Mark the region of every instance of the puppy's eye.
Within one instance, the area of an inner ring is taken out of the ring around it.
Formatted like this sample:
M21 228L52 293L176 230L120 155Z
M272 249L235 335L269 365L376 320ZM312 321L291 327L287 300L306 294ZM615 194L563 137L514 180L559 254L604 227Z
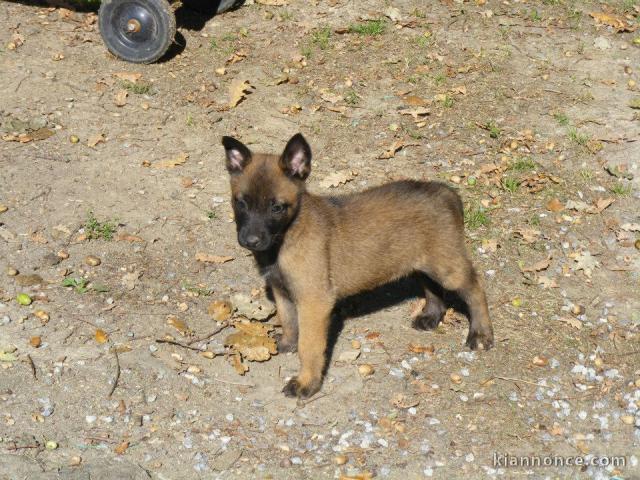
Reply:
M271 210L273 214L281 214L286 210L286 206L285 204L277 203L272 205Z
M247 209L247 204L244 200L240 198L236 198L235 201L236 207L241 210L243 210Z

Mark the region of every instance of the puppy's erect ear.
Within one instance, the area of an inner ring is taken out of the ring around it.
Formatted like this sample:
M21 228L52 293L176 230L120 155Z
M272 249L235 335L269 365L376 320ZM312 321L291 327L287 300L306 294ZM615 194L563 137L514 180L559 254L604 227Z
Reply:
M241 142L233 137L223 136L222 139L222 143L225 149L226 157L226 167L230 174L234 174L241 173L250 162L252 157L251 151Z
M289 140L284 150L280 159L280 166L285 173L290 177L297 178L304 180L307 178L311 170L311 160L312 156L310 146L302 135L298 133Z

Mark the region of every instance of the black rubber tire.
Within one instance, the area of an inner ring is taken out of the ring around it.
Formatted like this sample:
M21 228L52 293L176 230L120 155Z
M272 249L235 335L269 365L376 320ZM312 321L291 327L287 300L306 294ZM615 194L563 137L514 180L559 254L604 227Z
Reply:
M173 41L176 33L176 21L174 13L167 0L102 0L99 11L99 29L104 42L110 52L121 59L135 63L151 63L157 61L166 53ZM127 27L129 20L135 20L139 27L137 31L129 33Z

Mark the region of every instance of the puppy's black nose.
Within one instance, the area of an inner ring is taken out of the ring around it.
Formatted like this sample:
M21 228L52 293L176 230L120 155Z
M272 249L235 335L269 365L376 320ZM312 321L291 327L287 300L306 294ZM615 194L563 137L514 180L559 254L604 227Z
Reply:
M246 237L245 241L246 247L250 248L254 248L258 246L260 244L261 240L260 236L254 235L250 235Z

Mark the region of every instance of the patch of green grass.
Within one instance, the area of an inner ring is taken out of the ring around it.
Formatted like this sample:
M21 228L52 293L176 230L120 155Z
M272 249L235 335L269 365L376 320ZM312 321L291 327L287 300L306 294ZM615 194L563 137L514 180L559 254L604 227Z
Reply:
M595 174L591 171L586 169L581 169L579 173L583 180L590 181L593 179L594 175Z
M188 113L185 120L186 126L191 127L195 125L195 121L191 113Z
M438 86L439 86L443 85L446 81L446 75L443 73L439 73L435 75L434 74L433 79L434 83Z
M509 165L509 170L521 172L533 170L536 168L536 163L529 157L518 157L514 162Z
M332 33L331 27L324 27L319 30L315 31L312 35L312 43L322 50L326 50L330 44L330 40Z
M625 185L621 183L617 183L611 187L610 190L613 193L619 196L629 196L632 192L632 186L630 185Z
M237 40L237 38L235 34L233 33L227 33L222 37L222 41L229 42L233 42Z
M365 36L372 36L379 35L383 34L386 29L386 22L381 19L376 20L372 20L361 23L349 25L349 32Z
M590 135L582 133L575 127L569 127L567 130L567 135L570 141L582 146L586 145L590 139Z
M215 38L211 38L209 43L209 47L211 50L215 50L218 48L218 44L216 39Z
M442 105L446 108L450 108L454 106L455 101L453 97L449 95L445 95L444 99L442 101Z
M199 296L210 296L215 290L208 288L204 288L198 285L194 285L186 280L182 282L182 286L184 290L197 294Z
M313 54L313 50L311 46L310 45L306 45L301 48L301 55L308 59L310 59L311 58Z
M89 290L88 286L88 280L84 278L77 278L67 277L62 281L62 286L66 287L70 287L74 288L77 293L85 293Z
M540 14L537 9L533 9L529 14L530 19L535 22L538 22L542 20L542 18Z
M131 93L142 95L151 93L152 85L147 82L136 82L136 83L126 80L120 81L120 86L125 89Z
M279 13L278 17L280 21L287 21L292 19L293 18L293 14L289 11L288 10L284 10Z
M495 123L491 121L487 123L485 127L489 132L490 137L496 139L500 136L501 132L501 131Z
M554 118L558 123L559 125L564 126L568 126L569 124L569 118L563 113L559 112L554 114Z
M484 208L476 205L467 207L464 211L464 223L468 229L473 230L489 224L490 220Z
M217 216L216 212L212 210L207 210L206 213L207 218L211 220L212 219L216 219L217 217Z
M361 97L358 95L354 89L349 89L345 94L343 98L348 105L355 105L359 102Z
M507 177L502 180L502 185L505 190L511 193L515 193L518 189L520 185L520 181L512 177Z
M539 226L541 222L540 219L541 218L537 215L535 215L530 218L528 223L533 226Z
M117 229L117 224L113 221L106 220L104 221L99 221L91 210L87 215L87 218L84 225L85 234L89 240L95 239L112 240L114 234Z
M415 41L417 45L421 48L426 48L433 44L434 42L434 38L431 32L427 31L422 35L418 36Z

